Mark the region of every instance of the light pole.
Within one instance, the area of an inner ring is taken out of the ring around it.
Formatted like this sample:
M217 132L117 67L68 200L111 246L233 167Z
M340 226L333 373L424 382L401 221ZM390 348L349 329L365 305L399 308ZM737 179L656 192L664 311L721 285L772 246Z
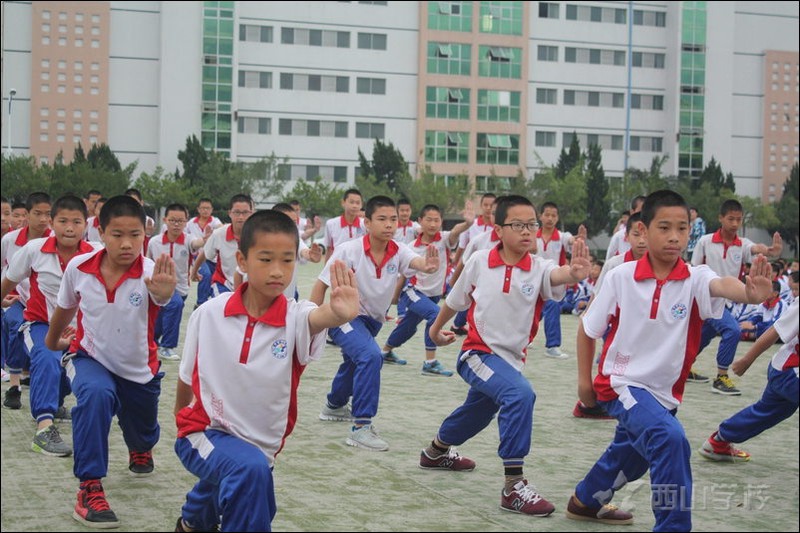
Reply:
M12 147L11 135L12 131L12 107L13 99L16 93L16 89L11 88L9 93L8 110L8 125L7 129L8 137L7 152L7 156L9 157L13 154Z

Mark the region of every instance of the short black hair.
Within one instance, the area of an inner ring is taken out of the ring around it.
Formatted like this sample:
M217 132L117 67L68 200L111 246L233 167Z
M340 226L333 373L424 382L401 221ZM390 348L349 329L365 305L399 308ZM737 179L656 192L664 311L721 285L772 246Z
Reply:
M363 201L363 196L361 192L358 189L354 188L348 188L344 193L342 197L342 201L347 200L348 196L352 194L356 195L362 198Z
M682 207L686 212L687 222L689 218L689 210L688 205L683 197L675 191L664 189L652 193L646 197L641 213L642 222L648 227L654 218L658 209L664 207Z
M637 212L635 213L629 214L629 218L626 222L626 235L630 233L635 223L642 220L641 212Z
M365 217L371 220L371 217L376 210L381 207L391 207L396 208L395 202L388 196L379 195L371 198L368 201L365 208Z
M239 241L239 249L246 258L249 250L255 242L257 233L274 233L291 235L294 240L296 254L299 244L299 235L294 221L285 213L275 210L260 210L248 218L244 224Z
M725 216L730 212L739 212L743 213L744 211L742 204L738 201L734 199L730 199L723 202L720 207L719 213L721 216Z
M397 202L397 207L401 206L402 205L408 205L410 208L411 204L411 201L406 198L400 198Z
M101 196L102 196L102 192L96 189L91 189L86 192L84 198L88 200L92 195Z
M545 209L550 208L552 208L559 212L559 210L558 206L555 202L549 201L542 203L541 209L541 213L543 213Z
M791 273L791 279L793 283L799 283L800 281L800 270L796 270Z
M63 210L80 211L85 221L88 217L88 213L84 200L72 194L66 194L55 201L51 208L51 217L55 218L58 213Z
M0 196L0 203L8 203L10 204L9 200L4 196Z
M500 225L504 224L506 220L508 210L513 207L520 205L533 207L535 214L536 210L535 207L529 199L520 195L507 195L500 198L496 204L495 219L495 224Z
M101 209L99 216L100 227L104 230L112 219L127 216L138 218L144 227L146 223L146 214L142 205L132 197L128 195L119 195L111 198L105 203Z
M775 292L780 292L781 290L781 285L779 281L775 280L773 280L772 283L772 291Z
M132 197L134 197L140 201L141 202L143 202L143 197L140 190L139 190L135 188L128 188L124 193L124 195Z
M27 210L26 202L16 201L11 204L11 208L13 212L13 210L22 208Z
M248 203L252 210L254 206L253 198L249 195L245 194L237 194L231 197L229 204L229 209L232 209L235 203Z
M292 199L287 203L291 206L300 206L300 204L299 200L295 199Z
M203 197L205 198L200 198L197 203L198 206L203 203L208 203L213 205L213 201L209 198L207 198Z
M25 202L25 207L28 212L36 205L40 204L45 203L49 205L52 203L51 197L47 193L43 192L35 192L28 195Z
M630 212L633 213L636 209L637 205L645 203L646 197L647 196L639 195L632 199L630 206Z
M483 199L490 198L496 201L497 197L494 193L484 193L481 197L481 202Z
M441 217L441 210L439 206L435 204L427 204L421 209L420 213L419 218L423 218L429 211L437 211L440 215Z
M281 202L276 204L272 207L272 210L278 211L284 213L294 212L294 211L291 205L287 203Z
M172 211L182 211L187 218L189 215L188 208L184 204L180 203L172 203L167 206L165 210L165 215Z

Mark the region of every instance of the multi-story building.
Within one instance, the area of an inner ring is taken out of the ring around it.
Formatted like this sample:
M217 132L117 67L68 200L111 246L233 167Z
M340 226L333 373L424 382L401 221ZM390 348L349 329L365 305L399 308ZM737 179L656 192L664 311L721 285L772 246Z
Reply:
M68 159L76 144L108 143L123 163L139 160L139 170L173 169L188 136L196 134L206 148L225 152L235 161L254 161L272 153L289 159L288 175L296 179L322 178L337 183L351 183L358 171L358 149L370 156L374 138L393 143L410 163L412 173L425 168L446 181L466 176L478 191L500 191L521 173L530 176L554 161L576 134L583 145L600 144L607 176L620 176L627 167L647 168L654 156L667 156L666 173L697 175L712 156L736 177L737 193L774 200L798 155L798 2L538 2L504 1L395 2L112 2L3 2L2 93L7 105L12 87L16 92L3 118L4 149L50 161L60 149Z

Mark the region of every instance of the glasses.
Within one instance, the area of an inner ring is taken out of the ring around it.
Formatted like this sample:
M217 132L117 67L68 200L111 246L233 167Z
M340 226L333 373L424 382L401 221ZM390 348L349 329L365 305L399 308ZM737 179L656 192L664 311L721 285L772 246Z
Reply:
M234 210L229 213L233 216L247 216L253 213L251 212L253 211L244 211Z
M514 232L521 233L523 229L527 229L532 232L538 230L540 224L536 222L522 223L524 222L513 222L506 224L501 224L501 227L510 227Z
M166 222L170 224L177 225L181 225L187 223L187 220L183 219L167 219Z

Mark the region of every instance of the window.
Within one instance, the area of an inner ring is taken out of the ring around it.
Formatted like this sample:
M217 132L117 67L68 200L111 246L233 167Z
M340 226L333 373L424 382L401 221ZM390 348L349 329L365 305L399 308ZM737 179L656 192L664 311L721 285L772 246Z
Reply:
M621 66L625 66L625 52L616 50L596 49L565 47L565 62L572 63L580 63L599 64Z
M237 122L238 133L251 134L271 134L271 119L263 117L242 117L240 116Z
M519 1L480 1L479 26L480 32L504 35L522 35L523 9L523 2Z
M470 96L470 89L439 87L429 87L426 88L426 116L432 118L439 118L461 120L465 120L469 119Z
M627 23L626 9L615 8L567 4L565 19L572 20L596 22L622 24Z
M272 88L272 72L246 71L242 71L240 70L238 74L238 86L248 88L260 88L267 89Z
M350 33L330 30L312 30L299 28L283 27L281 30L281 44L292 44L333 47L346 48L350 48Z
M538 55L538 60L543 61L558 61L558 47L556 46L539 45L537 49Z
M633 25L639 25L661 27L666 27L666 12L660 12L640 10L634 10L633 15Z
M559 4L555 3L539 2L539 18L548 18L559 19Z
M489 164L516 165L519 161L519 135L495 134L485 134L479 133L477 136L477 163Z
M630 151L641 151L658 153L662 152L662 137L657 137L630 136Z
M519 79L521 76L521 70L522 66L521 62L522 52L521 48L494 47L486 46L479 46L479 75L483 77L489 77L513 79Z
M470 63L471 45L467 44L451 44L445 43L429 42L427 48L427 73L433 73L459 75L470 75Z
M542 147L556 147L556 133L551 131L535 131L535 145Z
M381 78L365 78L357 77L357 93L362 94L386 94L386 80Z
M321 137L348 137L348 123L341 121L325 121L311 120L289 119L279 119L279 135L286 135L304 136Z
M634 109L663 110L663 95L632 94L631 97L631 108Z
M595 107L605 107L620 108L624 106L624 93L617 93L593 91L586 91L564 90L564 105L586 106Z
M536 102L542 104L557 104L557 89L536 88Z
M468 133L440 131L435 131L427 130L425 136L425 148L424 157L426 162L439 162L468 163L469 137Z
M370 123L356 122L356 138L377 139L385 139L385 124L379 123Z
M600 146L603 150L619 151L623 150L623 135L594 134L578 133L577 136L579 141L582 146L589 146L593 144ZM562 146L568 150L573 138L573 132L566 132L562 134Z
M638 52L632 52L632 66L636 67L650 68L665 69L665 54Z
M463 1L446 1L442 2L428 2L428 28L435 30L470 32L472 28L472 2Z
M241 24L239 27L239 40L247 42L256 42L271 43L273 40L273 27L269 26L249 25Z
M365 33L358 33L358 49L364 49L387 50L387 34Z

